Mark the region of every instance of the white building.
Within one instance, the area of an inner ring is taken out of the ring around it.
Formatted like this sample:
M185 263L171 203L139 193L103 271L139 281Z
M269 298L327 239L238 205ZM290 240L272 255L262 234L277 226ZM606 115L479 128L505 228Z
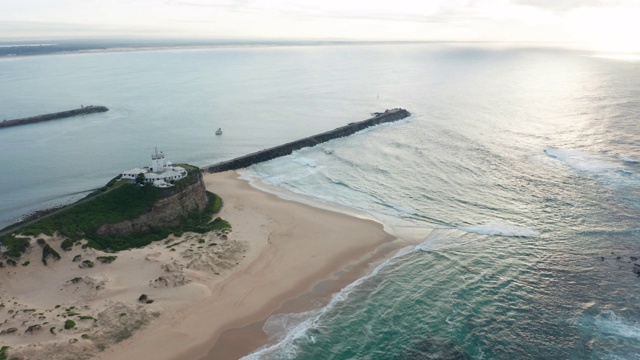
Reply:
M165 156L163 152L158 152L156 147L155 153L151 157L152 161L150 167L136 168L121 173L122 179L128 179L135 180L139 174L144 173L145 183L150 183L156 187L165 188L173 186L174 182L187 176L187 170L179 166L172 166L171 162L165 162Z

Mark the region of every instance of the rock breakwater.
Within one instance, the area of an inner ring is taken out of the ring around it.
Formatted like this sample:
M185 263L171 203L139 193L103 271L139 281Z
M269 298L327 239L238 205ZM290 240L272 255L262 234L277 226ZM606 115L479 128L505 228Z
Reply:
M278 157L289 155L294 151L302 148L314 146L336 138L348 136L369 127L389 122L397 121L405 118L411 115L407 110L398 108L386 111L382 113L374 113L375 116L369 119L357 122L353 122L341 127L312 136L267 149L256 152L230 160L203 168L208 172L213 173L244 168L254 164L274 159Z
M29 124L53 120L82 115L101 112L105 112L109 110L106 106L96 106L90 105L92 106L86 106L76 109L60 112L47 114L24 118L9 120L5 120L0 123L0 128L4 128L9 127Z

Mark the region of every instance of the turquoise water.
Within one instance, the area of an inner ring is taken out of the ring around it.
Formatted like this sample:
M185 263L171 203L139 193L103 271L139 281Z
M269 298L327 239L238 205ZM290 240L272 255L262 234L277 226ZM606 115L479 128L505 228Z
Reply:
M303 314L280 314L269 319L264 330L280 342L251 356L268 359L640 359L639 279L632 270L640 255L640 123L637 119L640 95L638 63L595 57L590 53L546 49L433 45L383 45L163 51L32 57L0 61L0 93L0 120L95 104L109 106L108 113L0 130L0 165L5 171L0 184L0 222L6 226L26 212L79 197L76 191L98 187L122 170L146 164L155 145L165 151L171 161L205 165L369 117L370 112L401 106L414 114L406 120L373 128L249 168L244 175L299 193L368 212L411 245L367 276L343 290L325 307ZM219 126L225 131L222 137L212 135Z

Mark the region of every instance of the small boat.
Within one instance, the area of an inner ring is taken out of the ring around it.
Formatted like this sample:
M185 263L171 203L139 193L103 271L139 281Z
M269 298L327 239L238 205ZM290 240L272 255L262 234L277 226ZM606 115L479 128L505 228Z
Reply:
M222 132L221 128L217 128L219 129L214 133L217 135L221 135L222 133Z

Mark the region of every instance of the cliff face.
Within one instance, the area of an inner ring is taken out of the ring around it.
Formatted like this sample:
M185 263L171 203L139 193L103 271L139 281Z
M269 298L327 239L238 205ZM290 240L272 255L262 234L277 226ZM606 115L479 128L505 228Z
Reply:
M148 212L133 220L129 220L114 224L106 224L101 226L97 231L98 235L121 235L147 231L152 227L171 225L178 225L182 217L186 216L191 211L197 209L204 209L208 203L208 199L205 186L200 173L192 183L179 191L172 191L168 196L158 200Z

